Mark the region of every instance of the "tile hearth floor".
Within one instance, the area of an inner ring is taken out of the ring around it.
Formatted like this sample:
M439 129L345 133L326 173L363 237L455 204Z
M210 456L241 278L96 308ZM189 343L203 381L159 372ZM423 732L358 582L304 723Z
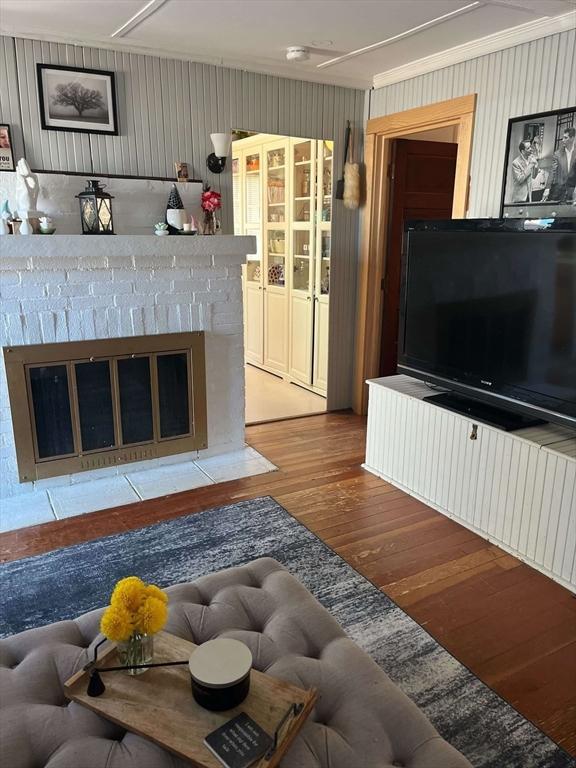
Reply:
M0 533L12 530L155 498L196 488L274 471L278 468L253 448L247 446L242 449L208 458L160 465L150 469L130 472L129 464L126 468L125 474L55 487L51 487L0 501Z

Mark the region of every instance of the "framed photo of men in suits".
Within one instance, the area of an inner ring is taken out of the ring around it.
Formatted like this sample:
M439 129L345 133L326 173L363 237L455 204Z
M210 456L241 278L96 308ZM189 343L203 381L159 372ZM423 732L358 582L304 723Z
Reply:
M576 106L555 111L509 119L502 190L501 217L523 218L527 217L576 216Z

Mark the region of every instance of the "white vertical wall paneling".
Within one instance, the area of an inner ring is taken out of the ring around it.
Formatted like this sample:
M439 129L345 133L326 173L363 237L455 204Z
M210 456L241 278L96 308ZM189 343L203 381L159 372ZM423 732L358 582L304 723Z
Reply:
M553 470L547 473L547 482L544 500L545 507L547 514L541 516L541 522L536 555L548 568L552 565L556 536L558 527L561 502L563 493L566 468L565 462L554 457L555 461Z
M576 528L576 465L568 464L566 467L566 472L557 533L555 541L552 568L555 572L563 573L566 555L570 550L570 546L575 551L574 535Z
M567 485L565 496L565 503L567 510L567 521L564 549L561 555L561 547L558 548L558 560L555 562L563 578L576 581L576 476L576 467L573 472L569 472L572 475L571 488Z
M548 454L546 465L546 470L543 476L543 487L541 499L541 507L539 511L538 522L536 530L536 539L534 543L534 558L538 560L543 560L549 518L551 511L554 488L554 481L558 467L558 460L557 456L553 454Z
M527 551L532 518L533 506L531 503L535 495L537 470L539 463L539 451L535 449L530 449L528 463L526 478L526 484L524 490L524 498L522 510L523 520L519 530L518 539L518 551Z
M24 155L24 147L21 127L16 60L15 41L11 38L0 36L0 69L4 75L0 79L0 112L3 121L11 125L11 135L15 162Z
M507 126L510 117L573 106L576 102L576 82L573 75L576 68L576 30L569 30L564 32L490 54L376 90L372 94L372 107L370 117L376 117L472 93L478 94L471 173L471 185L469 217L497 216L499 212Z
M518 548L519 532L523 522L524 489L527 481L526 475L530 450L529 446L524 443L518 443L514 445L518 452L516 459L515 470L515 480L514 493L510 500L509 511L509 530L507 534L508 539L513 547Z

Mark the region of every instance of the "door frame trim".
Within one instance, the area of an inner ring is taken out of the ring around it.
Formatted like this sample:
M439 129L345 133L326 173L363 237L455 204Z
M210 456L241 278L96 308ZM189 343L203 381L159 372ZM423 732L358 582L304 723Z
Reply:
M469 181L473 132L477 94L465 96L372 119L367 121L364 151L364 160L366 171L366 202L362 225L361 238L353 402L354 412L361 414L367 413L368 391L365 379L378 377L379 366L383 299L381 286L384 273L389 224L389 183L388 172L393 140L426 130L450 126L458 126L458 145L452 214L452 218L464 218L468 207Z

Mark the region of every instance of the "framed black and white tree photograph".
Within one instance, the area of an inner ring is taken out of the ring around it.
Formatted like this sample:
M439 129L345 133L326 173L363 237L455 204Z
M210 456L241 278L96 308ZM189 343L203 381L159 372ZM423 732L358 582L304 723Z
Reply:
M44 64L37 64L37 71L41 124L43 129L118 135L115 98L115 80L113 72Z
M576 216L576 106L555 111L514 118L509 121L507 139L502 195L501 216L511 217L540 216Z

